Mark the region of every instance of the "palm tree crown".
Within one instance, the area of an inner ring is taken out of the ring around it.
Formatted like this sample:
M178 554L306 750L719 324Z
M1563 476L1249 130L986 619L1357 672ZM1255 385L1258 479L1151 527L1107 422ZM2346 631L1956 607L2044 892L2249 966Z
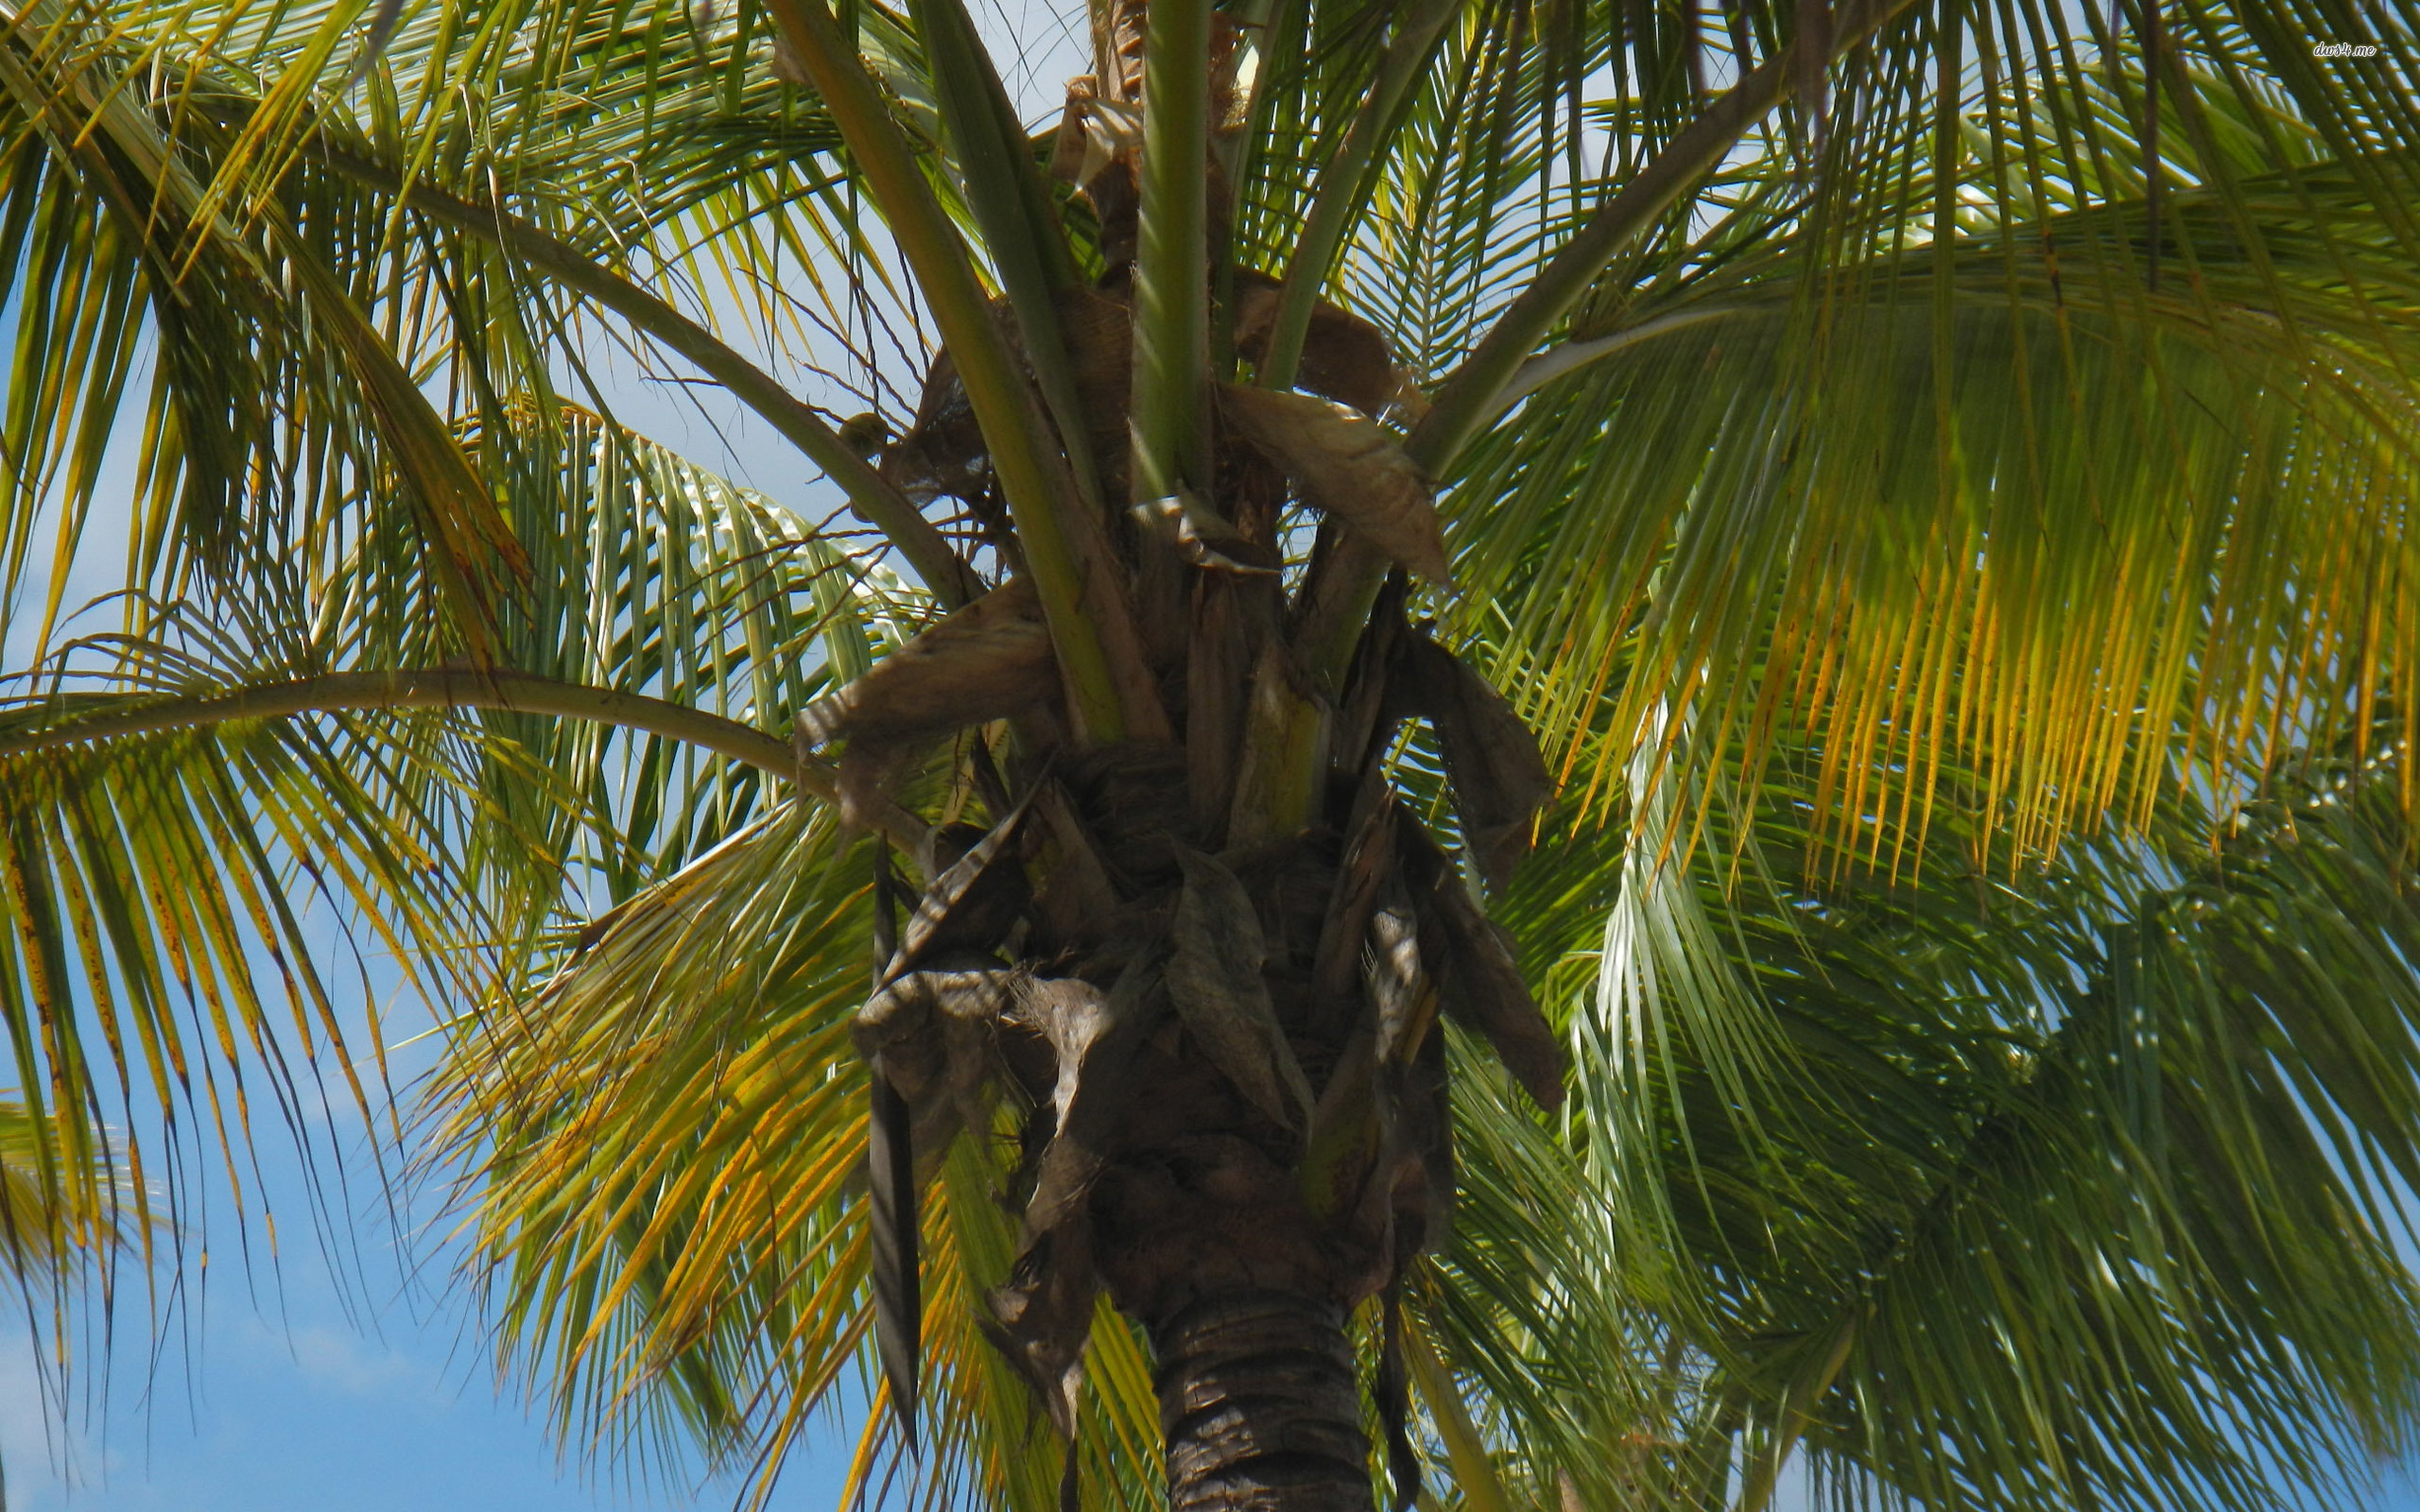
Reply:
M0 710L0 1011L29 1116L79 1150L119 1122L129 1179L94 1188L143 1229L183 1210L191 1128L230 1155L314 1075L453 1186L495 1346L566 1440L622 1465L746 1465L761 1493L819 1404L865 1402L854 1483L942 1503L1212 1508L1766 1506L1794 1455L1845 1505L2254 1507L2360 1483L2420 1412L2420 1300L2400 1199L2420 1170L2420 838L2412 828L2419 633L2420 11L2306 0L1092 1L1093 65L1035 131L960 0L0 0L0 276L8 279L0 638L24 650ZM620 352L712 388L796 450L842 507L820 522L624 424L600 366ZM303 921L319 902L390 951L439 1014L445 1056L401 1122ZM139 458L115 629L70 604L112 437Z

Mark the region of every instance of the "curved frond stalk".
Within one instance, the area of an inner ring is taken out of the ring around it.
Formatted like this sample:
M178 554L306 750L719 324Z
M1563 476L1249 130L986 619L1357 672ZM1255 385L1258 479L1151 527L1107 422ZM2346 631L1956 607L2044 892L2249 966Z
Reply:
M1705 307L1686 308L1653 317L1609 334L1564 342L1525 361L1497 396L1494 409L1481 422L1492 421L1531 393L1593 363L1676 331L1745 313L1713 304Z
M1463 1404L1452 1376L1428 1337L1415 1321L1406 1320L1405 1338L1407 1361L1421 1398L1436 1420L1446 1448L1458 1489L1464 1503L1476 1512L1511 1512L1512 1503L1497 1478L1485 1443Z
M822 0L768 0L768 7L834 114L920 284L981 426L1043 603L1075 713L1091 739L1164 738L1167 730L1101 521L1080 507L999 329L957 233L942 215L893 120L852 47L842 41Z
M1098 514L1106 505L1088 438L1089 426L1060 315L1061 301L1082 282L1021 126L961 0L915 0L913 7L938 87L938 107L961 169L962 184L1021 335L1023 350L1060 434L1063 453L1083 505Z
M860 517L886 535L942 603L954 606L972 597L970 572L936 528L895 488L850 447L812 408L700 324L559 239L494 206L475 204L422 183L404 185L397 175L343 148L322 143L317 153L337 171L461 230L493 241L501 249L591 299L686 358L769 422L838 484Z
M1426 71L1448 26L1463 13L1463 0L1423 0L1399 22L1375 78L1339 146L1318 174L1319 188L1286 268L1258 377L1266 387L1291 387L1314 310L1353 217L1366 201L1369 175L1383 145L1395 131L1416 78Z
M1209 112L1212 18L1211 0L1150 0L1144 59L1143 139L1134 272L1133 373L1131 417L1134 496L1139 502L1171 497L1208 486L1209 355L1208 172L1212 162Z
M1793 54L1771 60L1747 73L1624 184L1534 276L1465 360L1447 377L1406 443L1414 459L1436 473L1445 472L1496 407L1496 397L1550 330L1567 314L1617 254L1729 154L1747 131L1787 95L1794 81ZM1831 38L1834 58L1849 54L1911 5L1914 0L1856 0L1839 16Z
M777 776L789 777L804 771L806 783L828 783L830 772L818 762L802 765L787 743L717 716L651 697L568 684L510 669L438 668L337 673L283 683L169 699L87 695L61 701L69 718L28 731L0 734L0 760L24 758L72 746L247 720L350 709L421 708L491 709L593 719L684 740Z
M27 732L0 734L0 763L75 746L229 723L345 710L422 709L487 710L589 721L639 730L696 746L798 785L826 802L839 801L838 777L828 765L784 741L712 713L649 696L566 683L510 669L490 667L337 673L283 683L172 699L83 696L67 704L74 717ZM876 814L875 825L912 851L925 837L925 826L904 812Z

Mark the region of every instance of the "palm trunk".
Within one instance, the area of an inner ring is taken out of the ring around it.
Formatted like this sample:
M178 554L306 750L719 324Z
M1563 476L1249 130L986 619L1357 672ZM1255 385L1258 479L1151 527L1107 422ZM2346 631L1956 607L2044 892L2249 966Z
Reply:
M1299 1293L1237 1289L1206 1296L1152 1331L1172 1512L1369 1512L1372 1503L1353 1349L1345 1333L1342 1308Z
M1088 1202L1092 1259L1114 1304L1143 1327L1153 1346L1171 1512L1371 1512L1371 1467L1355 1348L1346 1327L1354 1303L1374 1292L1388 1270L1384 1240L1314 1212L1300 1177L1301 1137L1262 1115L1184 1037L1162 1032L1126 1065L1113 1149ZM1287 991L1282 967L1272 982L1292 1023L1312 1018L1307 996ZM1290 944L1285 910L1272 911L1272 939ZM1308 1037L1295 1041L1316 1060L1333 1057ZM1157 1020L1172 1030L1180 1014Z
M1498 695L1404 617L1407 578L1373 604L1389 558L1330 517L1302 589L1288 600L1277 524L1300 477L1376 476L1315 500L1386 533L1411 570L1444 577L1433 498L1374 419L1402 384L1382 334L1326 304L1312 310L1301 385L1344 406L1268 389L1250 426L1214 426L1202 324L1224 198L1214 138L1230 119L1236 33L1204 6L1152 16L1150 0L1098 6L1099 75L1076 88L1061 163L1091 202L1107 267L1097 288L1058 305L1085 416L1080 435L1107 494L1131 494L1150 524L1115 531L1170 730L1153 738L1084 739L1088 721L1044 718L1039 683L1009 711L1025 720L1001 766L977 769L997 828L946 827L925 870L936 878L857 1026L889 1120L873 1161L903 1196L885 1207L875 1284L891 1399L913 1411L917 1348L913 1150L942 1148L960 1117L961 1091L1005 1072L1028 1109L1023 1233L1009 1276L987 1294L992 1335L1066 1435L1078 1432L1078 1391L1099 1290L1152 1340L1171 1512L1372 1512L1374 1487L1350 1314L1392 1280L1443 1222L1452 1192L1441 1008L1483 1033L1544 1102L1560 1092L1554 1038L1453 861L1392 792L1384 761L1402 720L1423 716L1437 732L1473 863L1499 881L1552 785L1531 738ZM929 656L888 661L891 702L990 718L965 705L1012 662L1048 678L1010 584L930 633ZM935 363L912 431L885 454L883 472L911 496L955 494L983 519L991 471L954 368ZM1267 269L1234 269L1236 347L1257 351L1278 285ZM1188 119L1146 126L1147 153L1086 117L1130 118L1150 76ZM1397 1371L1378 1402L1398 1499L1417 1485ZM1173 219L1138 225L1137 186ZM1167 84L1206 44L1208 76ZM1251 398L1229 387L1218 414Z

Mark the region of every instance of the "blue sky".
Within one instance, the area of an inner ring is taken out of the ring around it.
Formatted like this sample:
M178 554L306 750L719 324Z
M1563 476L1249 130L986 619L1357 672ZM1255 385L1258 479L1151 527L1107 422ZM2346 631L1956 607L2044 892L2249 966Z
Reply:
M0 1336L0 1452L8 1469L10 1512L422 1512L430 1508L513 1507L518 1512L586 1512L604 1507L729 1506L736 1486L710 1482L690 1494L641 1496L583 1482L513 1393L500 1393L470 1316L460 1299L406 1286L398 1251L374 1221L358 1229L367 1251L345 1265L359 1301L351 1307L300 1214L300 1185L281 1130L264 1136L261 1152L288 1247L278 1268L214 1263L187 1349L175 1343L147 1382L137 1349L121 1349L109 1374L107 1405L72 1414L64 1435L46 1423L22 1332ZM836 1424L816 1435L784 1477L773 1505L783 1508L835 1507L848 1455ZM140 1331L140 1297L125 1311Z
M122 1364L111 1412L80 1427L70 1444L82 1483L71 1492L50 1468L30 1369L18 1338L0 1349L0 1454L5 1454L12 1512L426 1512L432 1509L596 1512L599 1509L732 1505L734 1486L708 1483L693 1496L639 1497L587 1484L560 1465L547 1435L510 1400L500 1400L458 1306L414 1307L390 1297L372 1333L347 1318L315 1252L288 1263L282 1321L271 1297L257 1311L233 1278L214 1283L190 1393L173 1364L151 1403L134 1400L141 1382ZM825 1427L790 1464L771 1504L782 1509L834 1508L847 1460L847 1444L837 1427ZM2384 1512L2420 1512L2420 1495L2401 1485L2377 1504ZM1775 1512L1796 1512L1804 1503L1788 1498Z

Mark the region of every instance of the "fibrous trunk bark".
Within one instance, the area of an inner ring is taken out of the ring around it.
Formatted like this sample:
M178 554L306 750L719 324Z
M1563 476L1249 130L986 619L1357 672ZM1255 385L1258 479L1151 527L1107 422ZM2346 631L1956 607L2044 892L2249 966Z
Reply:
M1391 1234L1316 1213L1298 1174L1303 1134L1272 1121L1201 1055L1173 1006L1127 1065L1121 1112L1086 1207L1093 1258L1113 1303L1143 1326L1153 1346L1171 1509L1182 1512L1371 1512L1371 1458L1349 1314L1384 1280ZM1269 976L1287 1024L1322 1018L1305 973L1279 963ZM1307 950L1316 910L1286 929L1288 910L1278 906L1268 917L1279 960ZM1264 900L1290 892L1280 875L1253 874ZM1328 891L1324 868L1305 868L1312 896ZM1303 1039L1318 1074L1324 1056L1315 1040Z
M1362 1433L1355 1359L1340 1306L1298 1293L1239 1289L1206 1295L1152 1331L1172 1512L1370 1512L1368 1441Z

